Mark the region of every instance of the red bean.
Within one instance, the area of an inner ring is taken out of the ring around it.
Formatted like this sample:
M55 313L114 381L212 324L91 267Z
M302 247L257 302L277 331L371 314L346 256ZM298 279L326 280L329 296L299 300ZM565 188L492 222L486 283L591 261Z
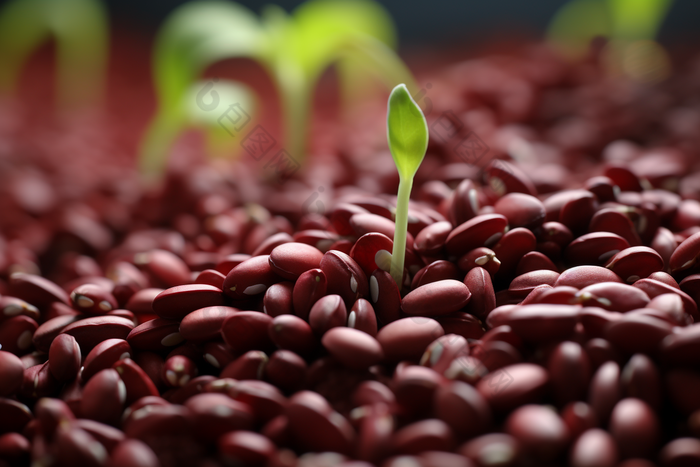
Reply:
M603 282L583 287L576 295L576 300L584 306L593 306L602 308L611 311L627 312L633 309L642 308L646 306L649 302L649 297L644 293L632 286L613 282Z
M30 460L31 445L28 439L18 433L7 433L0 436L0 457L10 465L28 465Z
M655 409L660 408L661 398L661 381L659 373L653 361L645 355L639 354L635 354L630 359L622 371L621 376L621 383L623 391L626 397L633 397L644 401L651 407Z
M314 304L309 314L309 323L313 331L318 335L322 335L333 327L344 326L347 321L347 310L341 296L333 294L321 298Z
M503 278L510 279L514 274L518 263L524 255L534 250L536 246L536 239L534 235L530 230L523 228L516 228L507 232L493 248L494 252L501 262L499 269L495 276L497 278Z
M229 364L220 372L220 378L232 378L241 380L250 379L261 379L266 365L268 361L268 357L264 352L253 350L245 353Z
M556 281L555 286L572 286L581 289L600 282L621 282L620 278L613 272L605 268L597 266L577 266L564 271Z
M451 262L444 260L437 260L429 264L417 272L412 281L411 285L411 289L414 289L426 284L442 280L452 279L453 280L459 280L461 276L460 272L456 266Z
M111 454L107 467L158 467L160 463L154 452L148 445L137 439L127 439L120 443Z
M105 424L91 420L85 419L79 419L75 421L75 425L89 434L105 447L110 454L112 454L117 446L126 439L124 433L120 430Z
M34 306L21 299L15 297L5 296L0 298L0 322L2 322L9 318L19 315L23 315L33 319L38 322L41 317L38 309Z
M237 254L232 254L225 257L216 264L215 269L224 275L226 275L236 266L240 264L244 261L251 258L251 255L246 254L242 253L235 253Z
M188 383L192 379L196 377L198 373L195 363L189 358L183 355L175 355L170 357L166 360L161 373L161 378L169 387L181 387Z
M367 300L360 298L353 305L348 316L347 326L364 332L376 338L377 332L377 319L373 307Z
M190 273L189 269L184 261L170 251L154 249L150 251L134 255L134 264L142 270L150 279L151 284L157 287L167 288L185 284L189 282L190 278Z
M363 214L354 214L349 221L355 235L359 237L372 232L378 232L388 237L393 241L395 230L395 225L393 221L385 217L369 213ZM413 235L409 232L407 232L407 244L411 246L414 242Z
M74 337L66 334L59 334L53 341L49 350L50 371L55 378L60 382L64 383L75 379L80 370L81 364L81 351L77 341Z
M218 271L211 269L206 269L198 274L194 282L197 284L210 285L215 287L221 290L226 276Z
M570 461L572 467L613 467L617 466L618 458L618 451L614 439L605 431L598 428L593 428L584 432L576 441L571 450Z
M470 270L464 278L464 283L472 294L467 306L467 311L480 319L484 319L496 306L496 298L491 278L485 269L477 267Z
M407 314L415 316L435 316L447 314L459 310L465 306L471 297L471 293L466 285L458 281L452 280L443 280L425 285L414 290L405 296L402 302L402 310Z
M336 327L325 333L322 339L323 344L332 356L349 368L356 369L365 369L380 362L383 358L384 354L381 346L377 340L371 336L361 331L354 329L342 327Z
M211 340L219 336L224 322L227 318L239 312L236 308L221 306L211 306L198 309L191 312L184 317L180 324L179 331L182 337L187 340L193 342L203 342Z
M390 256L393 249L393 243L391 239L382 233L371 232L360 237L354 244L349 252L349 256L360 266L367 276L371 275L376 269L380 268L384 270L388 270L390 266Z
M483 435L468 441L459 448L459 453L473 461L477 466L484 467L495 465L506 467L513 467L518 464L521 454L519 442L510 435L503 433L492 433Z
M395 453L408 454L418 454L425 451L450 451L455 443L451 428L443 420L433 419L427 419L416 422L404 427L396 432L392 439L393 450Z
M630 247L629 243L623 238L611 232L593 232L581 236L572 241L566 248L565 253L565 258L568 263L575 266L589 264L594 264L601 265L606 263L617 253Z
M117 371L110 368L99 372L91 378L85 386L80 408L82 416L89 419L112 425L116 425L120 419L126 399L126 388Z
M604 337L609 341L618 349L629 354L638 353L653 354L656 350L659 344L664 338L672 333L673 325L652 317L642 316L631 316L627 314L620 319L607 325L604 331Z
M448 384L440 386L435 393L434 400L435 415L448 424L460 437L471 438L488 430L492 422L491 411L487 402L473 386L460 381L454 381Z
M389 454L391 447L390 443L394 428L394 420L388 406L380 403L372 406L368 413L360 422L355 453L358 458L373 462L378 463Z
M358 407L368 405L380 405L384 404L389 406L395 403L395 397L393 392L385 385L377 381L371 380L367 380L359 384L353 393L352 398L354 406Z
M98 372L104 369L112 367L113 364L122 359L131 357L131 348L128 342L123 339L107 339L94 347L86 357L84 363L84 367L81 376L82 381L87 381Z
M484 177L490 188L497 196L502 196L506 193L511 193L516 192L529 194L535 196L537 192L532 182L526 174L518 167L514 164L498 159L493 159L485 169Z
M477 318L470 314L465 312L455 312L437 317L436 319L446 333L450 333L458 335L470 340L479 339L483 336L484 332L483 325Z
M319 452L328 451L340 453L349 453L355 436L354 430L345 418L333 410L325 399L318 394L308 391L300 391L291 398L285 412L288 418L294 440L301 449Z
M669 261L669 268L672 273L694 269L696 266L697 260L700 255L700 231L685 240L675 249Z
M430 344L421 358L420 364L428 367L434 370L442 375L450 366L453 360L461 356L469 356L469 346L466 338L455 334L447 334L440 337Z
M338 203L333 209L330 216L330 219L334 229L341 235L350 235L354 233L352 226L350 224L350 218L355 214L370 213L367 209L354 204L346 203Z
M578 343L567 341L557 345L549 356L547 368L549 372L553 394L558 404L562 406L572 401L581 400L586 393L591 376L591 367L589 359L583 348Z
M429 318L417 317L411 318L403 318L388 324L381 329L377 335L377 339L382 346L387 361L396 362L402 360L409 360L418 361L429 344L437 338L444 335L444 331L437 321Z
M646 293L648 297L653 299L659 295L667 293L673 293L679 295L682 300L685 313L693 317L695 322L700 321L700 316L697 305L693 299L686 293L664 283L650 279L640 279L632 285L642 290Z
M38 275L17 272L11 274L9 283L10 287L10 295L21 299L39 308L47 308L52 302L60 302L67 305L71 305L68 295L63 289L53 282Z
M616 404L610 417L609 431L617 443L622 458L635 457L648 457L654 452L660 437L659 423L652 409L644 402L638 399L628 398L620 401Z
M60 465L73 465L96 466L104 465L107 458L107 453L103 446L85 431L74 425L67 425L58 427L55 440L56 450L53 454L56 463Z
M463 223L476 216L479 211L478 193L473 181L465 177L451 194L450 199L450 204L449 217L453 225L458 225Z
M33 418L32 412L30 410L26 405L15 400L6 398L0 398L0 432L4 433L11 432L22 432L25 427Z
M468 272L477 267L483 267L493 277L499 269L501 264L495 253L490 248L480 247L472 250L458 259L458 267L464 272Z
M671 441L664 446L659 455L660 462L663 467L676 467L689 466L700 463L700 441L694 438L686 437L676 439Z
M596 415L588 404L580 401L568 403L561 411L561 416L569 431L571 439L577 439L584 431L594 428L597 424Z
M268 255L263 255L254 257L244 261L232 269L228 274L224 283L224 293L234 299L241 299L246 298L264 293L272 284L280 281L280 277L271 268Z
M304 320L308 319L308 315L313 305L317 300L326 295L328 282L325 273L320 269L312 269L302 274L296 282L293 291L292 301L295 314Z
M301 243L290 242L280 245L273 249L269 256L269 262L272 269L279 276L289 280L295 280L303 273L311 269L318 268L323 255L320 251L312 246Z
M293 292L294 284L286 281L271 285L265 293L263 300L263 312L273 317L274 317L284 314L293 314Z
M547 304L536 304L520 306L513 310L506 319L507 323L520 338L532 342L541 342L565 339L572 334L577 323L580 307L576 306Z
M435 392L443 382L443 378L438 373L431 369L420 366L406 364L404 368L395 372L393 381L391 386L396 398L396 402L401 408L402 412L413 418L426 416L431 412Z
M0 397L6 397L14 395L21 387L23 380L24 367L21 360L12 353L0 350Z
M631 220L624 213L612 208L605 208L597 211L590 220L588 228L589 232L608 232L616 234L623 238L632 246L640 246L642 242Z
M153 310L159 317L167 319L182 319L188 314L198 309L208 307L220 306L224 305L223 295L220 289L210 285L202 284L190 284L170 288L162 292L155 297L152 303Z
M147 315L152 315L153 313L152 304L156 296L158 296L165 289L155 288L144 288L133 294L125 305L125 308L138 315L142 314Z
M340 295L345 303L346 307L350 307L359 298L369 296L369 289L367 277L360 267L351 257L344 253L334 250L329 250L323 257L321 261L320 269L324 272L327 279L327 293Z
M445 245L447 251L450 255L459 257L476 248L485 246L489 247L496 244L503 235L507 227L507 221L506 217L499 214L488 214L478 216L465 222L457 227L448 235Z
M330 250L330 247L339 240L338 234L329 231L312 229L296 232L293 236L293 240L296 242L303 243L312 246L325 253ZM346 235L352 235L353 233L351 228Z
M273 318L263 313L254 311L242 311L233 314L227 318L223 323L221 333L225 342L237 352L245 352L251 350L264 350L273 348L273 344L268 335L268 329L272 324Z
M80 346L82 352L86 354L102 341L112 338L123 339L127 338L135 328L133 322L127 319L115 316L100 316L83 319L68 325L60 333L71 335L75 338Z
M518 261L515 273L516 275L520 275L537 270L548 270L558 272L556 265L545 255L543 253L536 251L532 251L527 253Z
M585 232L598 206L596 196L586 190L573 190L577 194L571 196L562 206L560 211L558 219L546 219L549 220L557 220L570 229L574 233Z
M489 403L493 410L499 412L505 412L524 404L538 402L544 394L548 380L547 372L540 366L527 363L521 363L508 366L486 376L477 383L476 388Z
M249 407L245 404L234 400L223 394L211 393L195 394L187 400L184 405L190 412L190 420L195 434L198 438L211 442L227 432L238 430L247 430L253 427L253 416Z
M85 284L77 287L72 291L70 297L73 307L83 313L90 315L101 315L111 311L118 307L116 298L107 290L100 286L93 284Z
M268 237L258 245L252 253L252 256L270 255L273 250L277 247L294 241L291 235L285 232L279 232Z
M441 221L429 225L420 231L420 232L415 238L413 246L417 253L424 255L433 255L441 252L449 235L452 230L452 226L449 222ZM460 222L455 225L461 224L463 222ZM464 222L469 219L465 219Z
M179 322L157 318L146 322L132 329L125 338L129 343L132 348L139 350L161 351L170 348L179 344L184 340L179 332Z
M664 261L658 253L650 248L646 247L631 247L621 251L611 258L605 266L614 272L628 283L633 283L639 279L649 276L653 272L661 271L664 266Z
M530 229L535 229L543 224L545 217L545 208L541 201L533 196L521 193L509 193L498 200L494 205L494 212L503 215L508 219L508 223L512 228L519 227L524 227Z
M600 366L592 378L589 390L588 402L594 411L600 423L606 424L615 405L621 399L620 372L619 364L609 361Z
M312 329L307 322L296 316L292 315L281 315L274 318L268 329L269 336L273 343L282 349L290 350L300 355L305 356L309 355L317 346L317 341Z
M220 437L217 442L218 450L223 459L228 463L245 465L253 467L266 465L276 450L275 445L266 437L254 432L241 430L227 433Z
M154 382L153 378L148 375L137 363L130 359L126 358L118 361L113 364L112 368L116 370L123 382L126 388L126 403L130 404L139 399L144 397L155 396L159 394ZM161 380L158 377L156 381Z
M509 286L508 291L515 296L521 297L525 297L536 287L545 284L552 286L559 277L559 273L549 270L539 270L526 273L513 279L513 280Z
M520 407L510 414L505 423L505 431L519 441L524 453L537 460L544 461L554 460L565 448L569 440L568 429L556 412L546 407L537 405L526 405Z
M273 419L283 413L287 402L280 390L267 382L254 380L238 381L233 387L228 390L228 395L234 400L244 403L250 407L257 422L265 423Z
M19 355L24 354L31 347L34 334L38 328L37 322L33 319L23 315L18 315L0 322L0 347L6 351Z

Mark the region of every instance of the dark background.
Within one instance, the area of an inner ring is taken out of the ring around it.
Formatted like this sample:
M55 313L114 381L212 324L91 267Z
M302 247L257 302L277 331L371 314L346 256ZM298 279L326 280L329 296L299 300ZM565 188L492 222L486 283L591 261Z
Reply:
M566 4L566 0L480 0L439 0L425 1L379 0L392 16L398 28L399 37L403 46L450 44L455 39L466 39L474 45L505 35L522 35L532 37L541 37L549 21L560 6ZM112 17L117 25L152 33L171 11L187 0L106 0ZM658 40L668 44L688 41L691 36L697 40L700 35L700 0L675 0L662 27ZM263 5L275 3L290 11L302 2L301 0L284 0L260 1L243 0L238 2L259 13Z

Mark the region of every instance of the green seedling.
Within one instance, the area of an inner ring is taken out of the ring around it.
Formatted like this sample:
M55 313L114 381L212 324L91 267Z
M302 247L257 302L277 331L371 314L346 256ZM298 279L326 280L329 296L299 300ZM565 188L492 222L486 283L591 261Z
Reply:
M580 58L587 53L591 40L596 37L604 37L609 39L610 43L607 60L609 69L614 72L620 71L634 79L645 81L653 81L661 79L668 68L668 59L663 49L654 40L671 4L671 0L573 0L566 4L558 11L550 24L548 34L551 42L567 55L573 58Z
M272 76L278 88L283 110L284 147L295 160L301 162L305 155L308 124L313 91L319 77L328 66L337 62L340 71L341 86L352 94L353 85L359 82L357 63L363 63L381 77L389 88L397 82L407 82L414 87L410 72L392 50L396 41L391 19L382 7L370 0L310 0L289 15L275 5L265 8L260 18L244 7L235 3L218 1L204 1L184 5L171 15L159 33L154 52L154 74L159 107L142 143L140 161L142 174L157 179L164 169L169 148L181 130L195 121L202 122L202 116L193 119L191 102L184 102L201 89L202 83L198 81L206 68L219 61L232 58L249 58L259 62ZM221 106L211 111L217 118L229 103L222 100ZM241 93L242 99L251 102L251 98ZM246 112L252 114L255 110L247 107Z
M15 90L23 65L36 49L51 38L55 39L57 60L57 95L59 103L64 107L72 107L79 105L95 104L102 97L108 45L108 23L105 9L99 1L93 0L11 0L0 11L0 91L9 93Z
M400 84L394 88L388 100L387 121L387 139L391 154L397 167L400 178L395 216L395 229L390 274L401 290L404 269L409 201L414 177L424 158L427 149L429 134L426 120L420 108L413 99L405 84Z

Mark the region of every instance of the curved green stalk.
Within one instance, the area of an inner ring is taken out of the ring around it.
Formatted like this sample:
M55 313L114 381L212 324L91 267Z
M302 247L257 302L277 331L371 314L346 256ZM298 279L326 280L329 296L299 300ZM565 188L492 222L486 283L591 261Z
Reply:
M22 67L31 54L43 43L53 37L56 43L57 65L57 95L59 103L63 106L94 104L101 98L103 92L108 46L108 23L105 9L100 2L93 0L12 0L0 10L0 90L10 92L15 88L21 72Z

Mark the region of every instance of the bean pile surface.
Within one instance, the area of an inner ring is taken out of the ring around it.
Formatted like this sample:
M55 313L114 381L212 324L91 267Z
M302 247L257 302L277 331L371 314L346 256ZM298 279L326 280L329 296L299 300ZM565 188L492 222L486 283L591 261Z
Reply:
M250 165L217 166L184 156L170 168L164 188L150 191L112 162L84 164L92 151L59 132L2 125L2 207L0 251L0 466L213 467L217 466L550 467L687 467L700 465L700 83L700 60L685 60L665 83L646 85L606 77L594 58L572 66L538 45L513 56L492 57L460 63L430 77L430 147L415 182L410 207L404 280L400 289L388 273L394 228L392 212L398 178L387 150L383 126L359 125L351 140L325 156L313 158L292 180L256 180ZM59 165L55 156L69 147L76 153ZM18 163L19 154L27 154L34 166ZM197 153L181 143L178 155ZM333 132L315 138L325 145Z

